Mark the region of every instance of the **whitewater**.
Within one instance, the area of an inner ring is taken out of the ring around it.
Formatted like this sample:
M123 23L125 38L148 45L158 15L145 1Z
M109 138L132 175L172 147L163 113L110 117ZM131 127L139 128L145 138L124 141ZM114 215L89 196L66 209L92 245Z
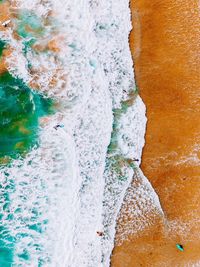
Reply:
M7 266L24 267L30 266L67 267L108 267L114 243L116 220L127 189L130 184L135 172L138 172L142 151L146 124L145 107L139 95L135 84L133 66L129 45L129 35L131 28L131 20L128 0L65 0L45 1L27 0L17 2L18 8L28 9L35 12L40 16L46 16L49 11L53 11L55 15L55 23L64 39L58 60L52 60L45 55L37 58L29 58L36 67L41 64L49 70L47 74L41 72L41 88L48 96L55 97L61 104L55 114L51 116L45 125L41 126L39 147L31 150L24 159L13 160L12 165L2 166L0 175L1 195L9 194L9 201L1 198L2 202L9 202L9 210L1 210L3 223L12 239L7 245L13 249L13 261ZM10 61L10 72L26 81L30 80L23 54L19 52L15 55L17 59ZM51 73L58 65L63 67L62 75L66 77L66 83L59 84L50 91L45 85ZM11 45L20 51L21 44L13 40L10 31L1 34L1 38L9 41ZM65 127L55 130L54 125L60 123ZM156 205L160 208L156 194L155 197ZM97 234L98 230L103 233L102 238ZM145 182L150 189L150 184L143 178Z

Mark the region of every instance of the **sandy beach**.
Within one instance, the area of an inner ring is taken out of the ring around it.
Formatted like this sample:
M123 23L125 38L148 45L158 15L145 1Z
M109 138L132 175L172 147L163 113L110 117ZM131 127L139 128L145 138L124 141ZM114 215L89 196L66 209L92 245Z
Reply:
M133 57L136 80L142 98L147 108L147 122L146 143L143 151L142 164L141 168L157 193L165 216L153 214L154 219L150 226L132 235L120 245L117 245L118 231L116 235L116 244L112 258L112 267L126 267L151 266L155 267L162 266L200 266L200 208L199 204L200 188L200 150L199 145L200 119L199 115L200 107L199 95L200 75L200 59L199 55L200 45L200 10L199 1L179 0L154 1L136 0L131 2L133 28L130 38L130 44ZM176 244L182 244L184 251L177 250ZM129 224L128 220L123 225Z

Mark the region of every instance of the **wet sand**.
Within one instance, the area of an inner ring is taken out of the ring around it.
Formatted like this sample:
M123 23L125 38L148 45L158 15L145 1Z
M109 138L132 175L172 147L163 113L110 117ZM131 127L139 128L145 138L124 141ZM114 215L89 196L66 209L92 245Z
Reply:
M146 104L148 121L146 136L146 144L144 148L141 167L145 175L149 180L159 196L164 215L152 214L153 220L151 224L140 231L129 236L128 240L119 245L117 241L119 237L117 230L115 247L112 258L112 267L163 266L169 267L176 266L200 266L200 207L199 203L200 193L200 112L200 7L200 1L178 0L152 1L141 0L131 1L131 6L133 22L133 30L130 38L130 42L133 58L137 84L140 90L140 94ZM184 252L180 251L175 247L178 243L184 245ZM126 220L123 225L130 224L130 220Z

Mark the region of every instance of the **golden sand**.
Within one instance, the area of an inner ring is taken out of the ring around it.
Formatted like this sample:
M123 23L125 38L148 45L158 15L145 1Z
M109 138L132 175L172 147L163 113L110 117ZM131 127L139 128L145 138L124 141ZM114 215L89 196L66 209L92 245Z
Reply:
M125 241L122 245L116 245L112 257L112 267L162 266L169 267L178 266L182 267L189 266L200 266L200 207L199 203L200 195L200 94L200 1L174 0L156 1L136 0L131 2L133 25L133 30L130 38L130 42L134 63L137 84L140 90L140 94L146 104L148 121L146 136L146 144L144 148L142 160L142 170L151 182L159 197L165 215L165 219L155 215L153 224L136 234L129 236L129 241ZM175 247L178 243L183 245L184 251L180 251ZM118 237L116 234L116 242Z

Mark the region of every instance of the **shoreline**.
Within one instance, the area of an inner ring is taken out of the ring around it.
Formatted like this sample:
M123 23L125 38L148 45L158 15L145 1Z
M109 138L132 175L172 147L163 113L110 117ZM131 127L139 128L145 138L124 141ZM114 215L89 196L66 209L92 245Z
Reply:
M121 216L128 211L123 209L128 205L122 206L121 213L119 217L115 242L116 243L111 262L113 267L161 266L199 266L200 257L197 252L200 250L199 221L200 210L197 201L199 194L198 184L199 164L198 135L199 115L198 90L200 82L199 75L199 61L198 57L199 45L199 13L197 3L186 1L184 6L178 0L173 3L169 0L157 5L140 0L131 3L133 22L133 30L130 37L130 45L134 62L136 81L139 86L141 96L147 108L147 116L148 120L145 145L142 158L142 170L158 194L164 213L164 217L154 212L152 218L143 216L139 219L148 219L149 225L140 231L129 235L128 240L119 245L120 233L127 229L136 218L130 219L130 216ZM175 245L182 244L184 248L183 252L179 251Z

